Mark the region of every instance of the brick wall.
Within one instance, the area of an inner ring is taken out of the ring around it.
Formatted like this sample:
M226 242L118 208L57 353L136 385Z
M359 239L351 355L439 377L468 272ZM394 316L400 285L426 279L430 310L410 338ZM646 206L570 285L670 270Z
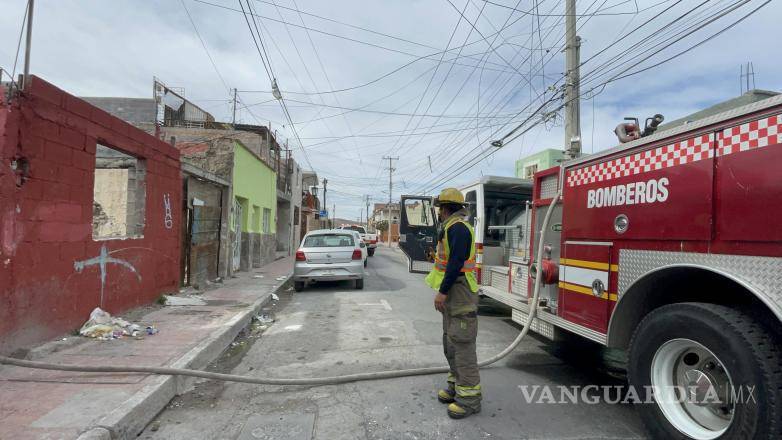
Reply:
M97 305L114 314L153 301L161 294L178 289L180 249L181 184L179 153L175 148L34 76L28 90L8 104L0 102L0 213L0 353L30 345L78 328ZM92 238L93 192L96 147L98 142L143 160L146 169L143 237L97 241Z

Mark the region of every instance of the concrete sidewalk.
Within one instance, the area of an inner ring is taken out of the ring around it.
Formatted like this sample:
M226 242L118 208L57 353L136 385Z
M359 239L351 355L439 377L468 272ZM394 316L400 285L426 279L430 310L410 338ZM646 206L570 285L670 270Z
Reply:
M2 366L0 372L0 439L134 439L175 395L183 392L193 383L193 379L137 374L75 373ZM272 294L283 286L292 275L293 257L287 257L250 272L242 272L222 286L197 296L207 305L181 306L151 306L123 315L144 326L155 325L159 330L158 334L139 340L129 337L116 340L102 341L70 335L65 342L46 345L62 346L54 350L33 350L28 358L51 363L95 365L130 365L201 369L217 357L270 299Z

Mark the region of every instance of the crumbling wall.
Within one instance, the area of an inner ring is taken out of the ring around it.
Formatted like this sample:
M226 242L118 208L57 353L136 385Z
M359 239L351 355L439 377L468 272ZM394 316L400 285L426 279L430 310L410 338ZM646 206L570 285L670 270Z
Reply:
M4 164L13 163L17 169L0 168L0 354L27 346L78 328L94 307L99 306L114 314L153 301L161 294L178 289L180 249L181 184L179 152L169 145L36 77L32 77L27 91L0 107L0 152ZM146 189L143 195L146 208L141 234L133 239L93 240L93 221L97 211L94 206L96 152L99 144L108 145L143 161L145 168Z

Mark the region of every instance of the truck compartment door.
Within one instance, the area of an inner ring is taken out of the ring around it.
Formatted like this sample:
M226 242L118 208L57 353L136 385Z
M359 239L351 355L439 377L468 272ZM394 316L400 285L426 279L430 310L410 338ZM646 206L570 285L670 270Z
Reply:
M560 273L559 282L560 292L561 316L569 321L584 326L602 333L606 333L609 319L610 303L616 301L616 292L611 290L616 274L616 265L610 264L612 242L587 242L565 241L563 256L560 260Z
M401 196L400 235L399 243L400 249L407 255L409 262L409 272L430 272L436 247L438 222L431 197L421 196Z
M626 152L621 156L567 169L565 179L564 203L565 209L566 239L593 240L638 239L669 240L710 240L712 235L712 199L715 136L713 132L697 135L685 135L680 139L664 140L646 147L641 151Z
M782 228L776 226L782 216L782 180L779 176L779 165L782 161L782 113L769 116L765 116L721 130L717 134L715 193L717 198L715 203L717 240L777 243L782 241Z

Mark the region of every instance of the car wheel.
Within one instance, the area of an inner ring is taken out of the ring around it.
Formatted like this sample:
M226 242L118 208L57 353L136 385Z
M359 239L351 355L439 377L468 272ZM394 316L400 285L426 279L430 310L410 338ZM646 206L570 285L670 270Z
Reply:
M782 359L779 342L751 316L728 307L703 303L681 303L661 307L648 314L637 327L630 345L628 372L629 382L642 403L637 405L641 419L654 438L679 439L782 439Z
M300 292L304 290L305 286L305 282L303 281L295 281L294 284L294 289L296 292Z
M367 267L368 263L368 259L364 259L364 263L363 264L365 268Z
M355 289L363 289L364 285L364 280L362 279L357 279L359 280L355 280Z
M368 254L370 257L374 256L375 250L376 249L370 249L369 251L368 249Z

